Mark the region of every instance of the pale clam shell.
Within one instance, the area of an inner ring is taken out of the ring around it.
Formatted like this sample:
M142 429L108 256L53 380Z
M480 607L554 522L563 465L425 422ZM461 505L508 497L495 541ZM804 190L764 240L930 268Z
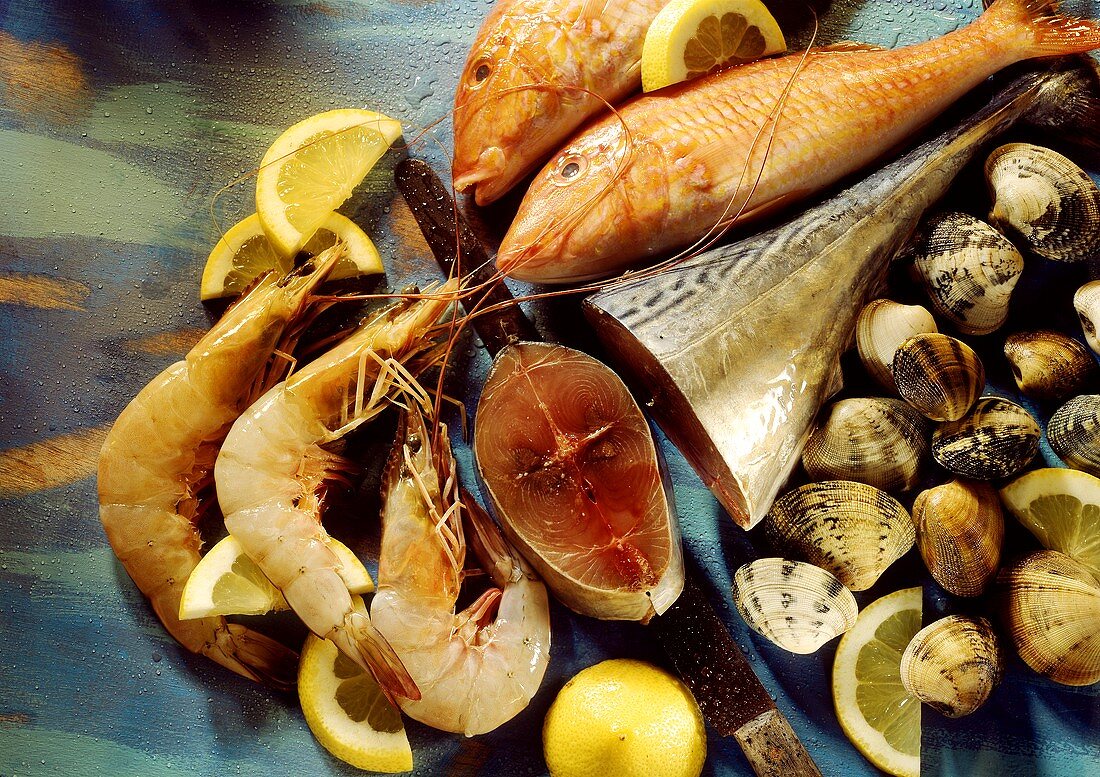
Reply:
M917 334L903 343L895 352L892 369L898 393L925 416L936 421L957 420L967 413L978 398L985 384L985 371L981 360L969 346L954 338L938 333Z
M1013 643L1022 660L1035 671L1059 683L1075 686L1089 685L1100 681L1100 586L1087 567L1061 553L1045 550L1032 553L1002 569L998 576L998 584L1004 587L1002 615Z
M1035 253L1048 259L1063 261L1079 261L1095 255L1100 244L1100 190L1086 172L1066 157L1048 148L1025 143L1011 143L999 147L990 154L985 165L986 180L994 201L989 217L990 222L1005 230Z
M1011 334L1005 341L1004 352L1010 363L1016 384L1023 394L1036 400L1060 400L1080 392L1091 384L1095 384L1098 370L1095 359L1088 349L1076 340L1060 332L1052 330L1035 330Z
M892 372L894 354L901 343L917 334L938 332L937 326L931 313L922 306L901 304L887 299L875 299L863 307L856 321L856 343L858 352L866 370L876 382L890 391L896 390Z
M1100 355L1100 337L1098 337L1098 328L1100 328L1100 279L1083 284L1074 294L1074 306L1079 318L1086 341L1093 352Z
M967 214L950 212L939 214L929 220L915 249L915 266L935 311L950 321L963 333L974 335L988 334L999 328L1007 318L1012 292L1023 271L1024 258L1011 242L991 226Z
M773 544L829 571L851 590L861 591L871 587L886 568L908 551L915 542L915 528L910 515L900 503L884 491L868 485L852 481L825 481L807 484L785 494L775 501L764 522L766 535Z
M1090 394L1075 397L1069 400L1052 415L1047 428L1048 440L1055 453L1071 468L1081 470L1100 477L1100 395Z
M815 565L779 558L763 558L744 565L735 572L733 583L733 600L745 622L754 630L784 649L797 654L812 654L827 642L850 629L855 624L858 608L853 595L833 575Z
M928 449L929 425L925 418L911 406L897 399L879 398L851 398L838 401L829 408L824 422L810 435L802 454L803 466L813 480L837 479L859 481L888 491L911 489L919 481L921 466Z
M1039 425L1027 410L1013 402L999 397L982 397L965 417L940 424L933 433L931 446L934 460L947 470L959 475L980 480L990 480L1009 477L1017 473L1029 464L1038 452L1041 433Z
M956 718L972 713L983 705L1004 676L1004 656L993 628L988 619L951 615L924 627L912 639L902 655L900 670L902 684L909 693L947 717Z
M919 551L933 577L944 589L957 596L971 597L981 594L998 569L1004 536L1004 515L997 492L990 484L971 481L956 480L919 493L914 503L912 515L916 530Z

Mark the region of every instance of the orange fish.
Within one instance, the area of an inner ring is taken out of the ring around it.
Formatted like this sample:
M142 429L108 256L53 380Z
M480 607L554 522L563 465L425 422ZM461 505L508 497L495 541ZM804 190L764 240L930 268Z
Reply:
M455 98L453 179L456 190L472 190L478 204L485 205L499 198L555 151L588 118L637 90L641 86L640 67L642 47L648 25L669 0L500 0L487 17L472 48L459 83Z
M498 252L497 266L512 278L541 283L568 283L603 277L689 246L720 229L806 197L882 157L994 72L1021 60L1083 52L1100 47L1100 22L1044 14L1054 6L1045 0L997 0L975 23L931 41L894 50L859 47L811 52L802 66L802 54L755 62L642 96L578 134L536 175Z

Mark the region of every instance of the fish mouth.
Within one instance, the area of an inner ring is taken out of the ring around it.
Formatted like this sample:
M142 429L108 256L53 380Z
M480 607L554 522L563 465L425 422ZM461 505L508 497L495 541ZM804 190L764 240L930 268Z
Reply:
M505 155L499 147L492 146L483 150L474 164L468 169L464 171L455 164L452 169L453 185L456 191L472 194L478 205L484 206L494 201L504 194L512 182L503 176L506 166Z

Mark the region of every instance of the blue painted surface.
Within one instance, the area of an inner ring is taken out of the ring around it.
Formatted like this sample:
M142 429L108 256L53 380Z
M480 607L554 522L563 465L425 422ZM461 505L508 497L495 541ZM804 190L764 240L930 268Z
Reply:
M293 121L331 106L367 106L402 119L408 137L446 114L466 49L490 3L443 0L314 3L16 0L0 4L0 28L20 43L60 44L73 53L87 78L86 97L64 121L45 121L7 98L0 116L0 180L16 183L0 193L0 272L44 275L83 283L88 295L78 311L7 305L0 308L0 450L109 423L135 392L175 356L141 352L131 344L143 335L207 326L212 317L197 303L197 283L206 252L217 236L208 209L218 189L255 165L268 142ZM0 501L0 775L188 775L353 774L313 742L294 699L273 694L181 650L168 638L111 554L98 522L93 478ZM925 710L923 750L925 774L991 773L1061 775L1100 773L1097 689L1068 689L1040 679L1014 659L1005 682L984 710L957 722ZM874 774L835 723L828 683L835 642L813 656L792 657L749 632L726 599L732 570L756 553L753 538L736 528L672 447L665 443L689 560L711 580L723 618L826 775ZM545 711L567 677L602 658L628 656L661 660L641 625L592 622L554 606L554 655L546 680L528 710L493 734L469 741L408 723L418 774L538 775L544 773L539 734ZM822 16L821 41L856 38L888 46L916 42L954 28L977 13L972 2L886 0L871 4L838 4ZM395 195L385 161L345 210L374 236L387 262L389 287L435 275ZM1033 261L1016 297L1012 326L1054 322L1075 332L1068 299L1088 268L1051 268ZM735 743L711 736L705 775L750 774ZM912 552L858 600L862 603L925 578ZM448 123L413 151L445 172ZM247 213L248 185L216 201L223 227ZM1009 386L995 335L979 343L995 384ZM341 522L347 538L368 553L378 538L367 506L366 530ZM488 367L486 354L474 347L462 368L475 377ZM51 142L50 152L27 157L28 139ZM929 585L928 607L956 608ZM569 315L546 309L535 312L552 326ZM275 627L302 637L285 617ZM463 471L470 476L469 451L461 450Z

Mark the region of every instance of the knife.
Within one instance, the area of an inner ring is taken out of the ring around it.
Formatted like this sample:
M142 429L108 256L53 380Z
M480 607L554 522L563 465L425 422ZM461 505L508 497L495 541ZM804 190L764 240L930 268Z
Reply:
M649 624L672 664L692 692L706 720L722 736L734 736L756 774L765 777L820 776L820 771L726 629L692 571L687 569L684 589L678 600L662 615L653 617ZM512 300L511 292L495 275L495 268L486 250L457 210L450 191L426 162L409 157L395 167L395 181L441 268L462 278L464 287L482 287L462 301L467 311ZM476 317L473 324L491 356L510 343L542 339L516 304Z

